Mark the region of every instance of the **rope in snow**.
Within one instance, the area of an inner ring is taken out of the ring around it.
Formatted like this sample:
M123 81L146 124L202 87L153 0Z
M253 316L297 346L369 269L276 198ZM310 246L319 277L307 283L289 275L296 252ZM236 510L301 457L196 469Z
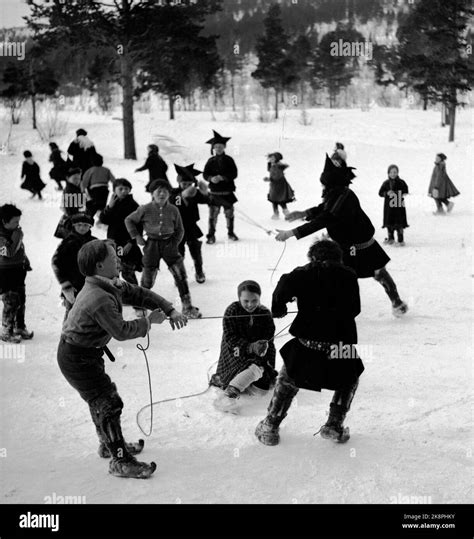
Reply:
M157 401L153 401L151 377L150 373L149 364L146 352L150 345L149 331L147 334L147 343L145 348L140 344L136 345L139 350L142 351L145 359L147 370L150 399L150 403L144 406L136 413L136 422L142 433L146 436L150 436L153 430L153 423L154 419L153 410L153 406L163 403L186 399L202 395L208 392L211 387L210 380L211 380L210 371L218 361L211 364L207 371L208 384L205 390L195 393L178 397L164 399ZM150 428L147 433L141 426L139 417L141 413L148 408L150 408ZM287 334L281 335L291 324L292 322L286 326L272 337L268 342L280 337L287 335ZM225 318L224 316L222 317L211 317L214 318ZM258 317L263 315L254 315Z
M258 228L264 231L269 235L275 234L275 231L267 229L244 212L241 210L235 207L235 211L240 215L241 220Z

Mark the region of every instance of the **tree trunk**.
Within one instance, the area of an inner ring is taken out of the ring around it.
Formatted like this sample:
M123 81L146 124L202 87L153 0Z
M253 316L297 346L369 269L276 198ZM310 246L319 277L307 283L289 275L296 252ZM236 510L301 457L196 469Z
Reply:
M170 120L174 120L175 118L174 111L174 107L175 103L174 96L170 94L169 96L168 94L169 112L169 118Z
M36 97L34 93L31 94L32 112L32 125L33 129L37 129L36 114Z
M122 106L123 125L124 145L124 159L136 159L136 152L134 130L134 113L133 90L133 70L132 63L127 51L124 51L120 57L121 77L121 83L123 95Z
M425 97L423 99L423 111L426 111L428 107L428 99L429 98Z
M456 105L454 104L450 104L449 125L449 142L453 142L455 137L455 123L456 109Z
M277 89L275 87L275 119L278 119L279 117L279 94Z
M234 74L235 73L231 72L230 84L231 88L231 93L232 111L235 112L236 112L235 96L235 87Z

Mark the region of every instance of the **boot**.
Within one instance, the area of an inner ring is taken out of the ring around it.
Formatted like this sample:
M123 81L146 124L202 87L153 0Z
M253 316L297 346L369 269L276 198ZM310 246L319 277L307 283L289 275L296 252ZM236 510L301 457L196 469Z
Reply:
M277 211L275 212L274 212L271 218L273 220L279 220L280 216L278 211Z
M126 443L125 445L127 450L131 455L135 455L141 453L144 447L144 439L140 439L135 443ZM98 453L101 458L109 458L112 456L111 453L104 442L101 442L99 446Z
M9 328L4 327L2 330L1 337L0 337L3 342L7 342L12 344L16 344L20 343L22 339L20 335L15 335L13 331Z
M202 247L202 242L198 240L188 242L188 246L190 251L191 257L193 258L195 269L195 278L198 283L204 283L206 279L203 270Z
M393 244L395 240L394 239L394 231L390 229L388 229L388 236L384 241L385 244L389 244L389 245Z
M228 386L226 390L213 402L214 407L220 411L229 413L238 414L239 412L239 403L237 402L240 397L240 391L236 388L232 386Z
M392 312L395 317L399 318L403 316L408 310L408 308L407 304L400 299L392 305Z
M32 339L34 335L34 331L29 331L25 328L19 329L21 328L15 328L13 333L15 334L13 335L19 336L24 340L28 340Z
M320 433L321 437L325 439L330 439L343 444L349 440L350 436L348 427L343 427L343 423L346 414L344 406L332 403L330 405L330 410L328 419L325 425L321 428Z
M198 270L196 270L195 276L196 282L201 284L205 282L206 281L206 277L202 269L202 268Z
M216 243L216 240L215 235L209 235L208 237L207 235L207 239L206 243L210 245L211 245Z
M287 208L283 208L283 210L282 210L285 217L286 218L290 213L288 209Z
M234 232L234 217L232 216L226 216L227 225L228 231L228 238L233 241L238 241L239 239Z
M269 415L257 425L255 432L257 439L263 444L269 446L274 446L279 444L280 440L279 430L279 426L284 417L276 418Z
M186 294L181 298L182 306L182 313L189 318L194 319L198 319L202 317L202 313L200 312L198 308L192 305L191 300L190 294Z
M398 228L397 233L398 246L405 246L404 238L404 234L403 229L399 229Z
M447 211L449 214L452 210L454 206L454 203L451 201L449 201L447 207Z
M147 479L153 474L156 469L156 462L147 463L138 461L132 456L122 458L112 458L109 465L109 473L114 476L128 478Z

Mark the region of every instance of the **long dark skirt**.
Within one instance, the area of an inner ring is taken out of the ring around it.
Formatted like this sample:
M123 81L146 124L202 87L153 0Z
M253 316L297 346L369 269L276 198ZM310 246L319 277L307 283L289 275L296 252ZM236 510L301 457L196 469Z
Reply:
M359 249L343 246L343 258L344 264L352 268L356 271L358 278L363 278L374 277L375 270L383 268L390 260L390 258L376 240L374 243L365 249Z
M314 350L303 345L297 337L286 343L279 351L284 361L288 374L295 382L298 387L315 391L323 389L338 390L354 383L364 371L364 366L353 345L344 345L348 348L341 348L342 345L336 345L329 351Z

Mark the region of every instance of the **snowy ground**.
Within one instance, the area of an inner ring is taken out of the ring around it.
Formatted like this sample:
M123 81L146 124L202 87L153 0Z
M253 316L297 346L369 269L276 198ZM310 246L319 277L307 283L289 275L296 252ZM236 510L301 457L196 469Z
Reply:
M139 161L143 161L147 143L157 141L168 164L194 162L201 170L210 153L207 141L213 128L232 138L228 150L239 166L237 207L268 228L274 227L264 181L266 152L280 150L290 165L287 176L298 196L292 209L303 209L320 202L319 176L326 153L338 139L346 143L350 164L358 168L354 189L377 229L376 238L382 242L382 200L376 195L390 163L396 163L410 190L405 248L389 247L389 269L411 310L403 320L394 319L384 290L371 279L361 281L362 314L358 317L359 338L366 369L347 421L353 437L346 445L335 445L313 435L324 421L331 393L301 391L281 429L282 444L273 448L261 446L253 435L256 424L263 418L270 397L245 398L242 416L223 415L212 408L213 390L201 397L155 406L154 433L147 439L143 460L156 460L158 469L151 481L122 481L107 474L107 462L96 456L97 440L86 405L60 375L55 356L63 314L49 262L58 242L52 235L60 215L59 196L49 180L43 202L29 200L29 194L18 188L23 149L31 149L41 167L43 179L48 179L47 148L30 129L26 118L12 132L13 155L0 155L0 201L17 203L22 209L26 248L34 270L27 278L27 325L35 331L35 339L13 349L3 345L0 358L0 501L4 503L43 503L46 496L80 496L85 503L396 503L417 496L423 503L471 503L472 426L470 396L472 392L471 349L471 213L472 205L471 116L468 110L459 114L456 143L447 144L447 130L439 127L439 112L375 109L370 110L310 110L314 125L302 127L297 111L286 113L278 123L234 123L222 112L213 123L209 113L180 113L175 123L165 119L166 113L135 116ZM235 221L240 243L227 245L224 220L221 214L216 245L203 247L207 282L201 286L190 279L193 300L206 316L220 316L235 297L238 282L253 278L263 285L262 302L268 306L279 275L305 263L310 238L297 242L292 238L271 283L272 272L283 246L243 220ZM174 334L168 326L153 327L149 354L155 400L194 393L206 389L206 372L218 356L221 333L221 320L191 321L186 329ZM78 127L85 127L116 177L127 177L134 185L134 195L139 202L149 201L143 189L148 173L133 174L138 163L123 160L121 124L117 119L70 112L68 135L57 141L64 150ZM125 403L123 425L127 439L141 438L134 414L149 401L145 363L134 342L110 344L118 362L106 365ZM461 192L451 216L433 217L434 203L426 195L435 153L442 151L448 155L448 172ZM176 302L176 292L167 269L158 276L156 291ZM202 208L201 228L207 231L207 208ZM291 321L291 316L275 322L279 331ZM94 229L93 233L105 238L104 229ZM280 347L288 336L276 340ZM149 416L141 416L146 428Z

